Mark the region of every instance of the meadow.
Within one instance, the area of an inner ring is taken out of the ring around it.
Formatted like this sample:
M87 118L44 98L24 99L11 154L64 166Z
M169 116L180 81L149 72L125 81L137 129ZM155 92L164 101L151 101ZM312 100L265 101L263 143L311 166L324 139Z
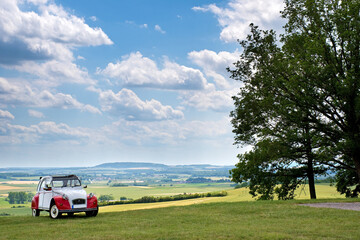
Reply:
M117 212L142 209L157 208L176 206L182 206L203 203L226 202L254 201L247 188L233 189L229 183L207 183L185 184L165 184L149 186L112 187L104 183L90 184L86 190L88 193L93 192L98 196L107 194L111 195L117 200L124 196L128 198L137 199L146 196L168 196L186 193L202 193L226 190L229 194L224 197L217 197L194 199L180 201L140 204L131 204L101 207L101 212ZM10 204L5 201L6 194L10 191L29 191L35 193L37 185L32 182L19 181L19 182L10 181L0 184L0 215L21 216L31 216L30 203L24 204ZM336 189L328 184L316 184L318 199L334 199L345 197L336 192ZM297 190L296 199L309 199L309 193L307 185L304 185ZM42 212L41 215L49 215L46 212Z
M66 217L56 220L52 220L48 216L35 218L30 216L16 217L0 217L0 239L23 239L25 235L27 239L50 239L54 238L61 239L360 239L360 231L358 224L360 220L360 213L355 211L313 208L302 206L298 203L315 202L307 200L293 200L291 201L252 201L230 202L217 202L154 209L145 209L133 211L115 212L101 212L96 218L87 218L82 214L70 218ZM339 199L335 201L349 201L346 199Z
M43 239L47 238L74 239L315 239L360 239L360 229L358 225L360 218L360 212L336 209L314 208L298 205L301 203L334 201L341 202L358 201L358 199L346 199L336 192L335 188L326 184L316 184L318 200L310 200L307 186L302 187L297 190L297 199L289 201L255 201L249 194L247 188L233 189L229 185L210 183L212 184L181 184L174 186L167 185L143 187L110 187L105 184L101 185L89 186L87 191L93 191L99 194L112 194L117 197L124 196L136 198L147 195L157 196L182 193L215 191L227 189L228 195L224 197L217 197L194 199L179 201L155 203L119 205L101 207L98 216L93 218L87 218L83 213L70 217L65 216L56 220L50 219L47 212L41 212L40 217L35 218L30 215L30 204L25 204L26 207L14 208L5 200L4 196L0 198L0 213L7 213L12 215L0 217L0 239L28 239ZM12 186L34 191L36 187L28 184L12 184L4 183L0 186Z

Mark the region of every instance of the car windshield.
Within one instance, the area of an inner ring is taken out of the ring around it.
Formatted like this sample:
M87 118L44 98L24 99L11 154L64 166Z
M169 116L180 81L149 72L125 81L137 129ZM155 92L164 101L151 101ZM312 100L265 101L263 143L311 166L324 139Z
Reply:
M79 179L78 178L70 177L72 178L66 177L57 177L52 179L52 184L54 188L71 187L76 187L81 186L81 183Z

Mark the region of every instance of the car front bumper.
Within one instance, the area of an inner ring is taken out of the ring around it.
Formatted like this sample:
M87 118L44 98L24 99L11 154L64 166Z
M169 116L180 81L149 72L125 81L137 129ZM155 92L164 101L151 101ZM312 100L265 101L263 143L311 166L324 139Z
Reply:
M60 210L59 208L59 213L71 213L86 212L94 211L98 210L97 206L96 208L78 208L66 209L62 209Z

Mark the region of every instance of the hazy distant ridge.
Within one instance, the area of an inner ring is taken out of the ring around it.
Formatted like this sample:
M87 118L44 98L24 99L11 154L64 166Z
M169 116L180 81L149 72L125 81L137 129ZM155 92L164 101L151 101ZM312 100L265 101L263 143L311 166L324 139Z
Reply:
M181 165L174 165L176 166L155 163L139 162L113 162L111 163L105 163L98 165L97 165L92 168L110 168L119 169L140 168L160 169L179 168L202 168L200 169L207 168L221 168L225 167L226 168L230 167L232 168L234 166L222 166L206 164L201 164Z
M94 166L94 168L134 168L152 168L150 169L159 168L168 168L169 166L162 164L151 163L139 162L115 162L111 163L105 163L98 165Z

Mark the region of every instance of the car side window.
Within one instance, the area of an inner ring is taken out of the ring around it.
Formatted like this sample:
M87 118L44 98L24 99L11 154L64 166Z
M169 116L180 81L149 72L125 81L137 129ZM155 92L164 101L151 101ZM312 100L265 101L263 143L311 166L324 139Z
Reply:
M45 184L45 180L44 178L42 182L39 190L44 190Z
M39 191L43 189L43 186L42 188L44 181L44 179L41 179L39 185L38 183L37 191Z
M74 185L73 184L74 187L81 186L81 184L79 180L77 178L76 181L75 179L73 183Z
M50 183L51 183L49 178L45 178L41 184L40 190L45 190L43 189L47 186L45 185L50 185Z

